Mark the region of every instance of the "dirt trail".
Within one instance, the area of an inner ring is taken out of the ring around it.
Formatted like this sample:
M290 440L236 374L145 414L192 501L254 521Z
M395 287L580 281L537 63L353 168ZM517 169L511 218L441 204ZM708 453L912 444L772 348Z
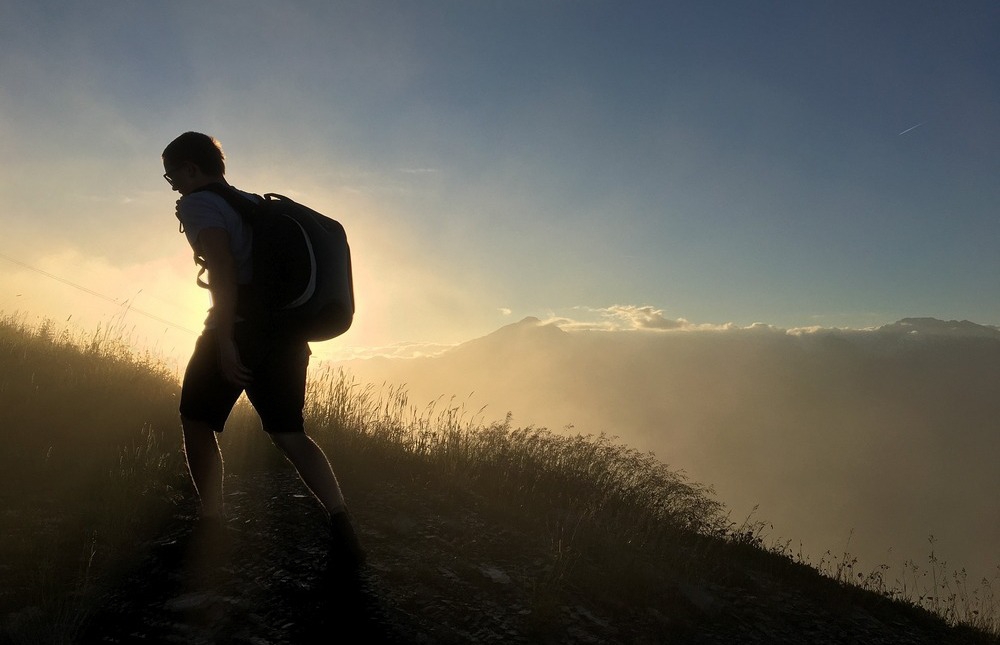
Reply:
M568 576L560 567L569 565L584 575L596 565L586 559L560 560L548 523L529 534L519 532L469 490L438 486L397 473L368 473L361 482L342 477L370 563L359 581L349 582L326 574L325 518L292 471L278 471L227 479L228 529L209 540L192 533L191 510L176 514L153 542L134 546L143 555L107 595L79 641L83 643L182 643L188 645L300 645L312 643L518 644L539 643L817 643L923 644L996 642L989 638L946 628L940 620L873 596L846 591L802 566L800 574L775 577L773 557L761 555L722 562L716 580L683 580L666 575L656 587L626 604L612 588L600 584L601 568L589 573L597 586L574 583L589 576Z
M399 617L380 603L376 578L371 571L352 581L326 574L325 518L293 473L260 473L228 482L227 501L230 520L225 528L204 534L197 528L190 511L177 514L153 543L135 546L146 554L106 597L99 611L90 619L81 642L108 643L150 642L200 644L246 643L275 645L325 642L349 632L370 642L405 642Z
M135 545L142 558L108 593L85 629L81 643L156 643L284 645L332 642L371 643L533 643L521 630L532 599L530 580L544 579L548 569L541 551L533 553L525 538L480 517L474 497L465 492L432 490L398 476L377 477L361 486L342 477L369 563L359 580L351 582L326 574L325 516L291 470L227 478L227 526L221 535L201 536L194 530L193 506L176 514L152 543Z

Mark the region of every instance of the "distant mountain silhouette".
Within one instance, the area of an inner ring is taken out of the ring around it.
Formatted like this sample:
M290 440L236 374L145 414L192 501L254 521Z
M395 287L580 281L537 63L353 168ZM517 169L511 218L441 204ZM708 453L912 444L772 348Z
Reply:
M967 320L957 321L944 321L933 318L905 318L897 322L880 328L879 331L890 332L915 333L940 336L965 337L1000 338L1000 331L997 327L980 325Z

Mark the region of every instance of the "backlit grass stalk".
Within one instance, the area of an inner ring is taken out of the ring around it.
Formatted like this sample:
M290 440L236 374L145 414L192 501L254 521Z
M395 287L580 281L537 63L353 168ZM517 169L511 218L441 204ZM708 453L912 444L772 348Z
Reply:
M313 399L307 414L316 433L337 433L336 445L350 440L393 451L401 459L416 457L432 466L436 472L463 476L497 492L523 500L543 497L549 505L593 508L608 526L620 525L628 517L632 536L670 527L677 529L709 532L721 526L721 504L714 500L709 489L690 482L652 456L623 445L610 436L565 436L537 427L513 428L510 413L501 421L483 422L483 409L470 412L463 403L438 399L421 409L410 405L403 388L360 386L341 371L321 374L312 391Z

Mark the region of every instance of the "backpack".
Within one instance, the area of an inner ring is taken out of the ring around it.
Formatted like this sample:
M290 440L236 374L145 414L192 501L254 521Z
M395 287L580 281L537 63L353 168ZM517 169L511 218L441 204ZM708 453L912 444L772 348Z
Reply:
M352 324L355 310L350 250L344 228L340 223L279 194L268 193L253 202L229 186L214 184L201 188L219 195L237 212L252 229L251 251L253 272L251 284L240 286L236 313L246 318L267 318L279 330L308 341L328 340L346 332Z

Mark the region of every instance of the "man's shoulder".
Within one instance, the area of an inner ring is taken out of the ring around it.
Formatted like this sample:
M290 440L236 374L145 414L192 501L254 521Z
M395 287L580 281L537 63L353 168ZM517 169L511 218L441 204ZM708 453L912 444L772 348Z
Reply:
M224 197L210 190L201 190L184 195L177 203L177 213L179 218L186 223L190 222L206 221L221 223L221 221L239 217L238 213L231 206ZM256 195L237 189L233 189L240 195L255 201L259 199Z
M199 207L213 206L217 207L228 204L225 198L213 190L203 189L183 195L178 201L178 206ZM258 195L229 186L236 194L248 199L255 201L261 200Z
M219 195L210 191L196 191L183 196L177 201L178 212L191 211L196 211L208 208L218 209L226 204L225 200Z
M187 194L178 200L176 207L176 215L193 246L202 230L212 228L221 228L231 232L237 229L240 217L225 201L222 197L213 193L204 191Z

